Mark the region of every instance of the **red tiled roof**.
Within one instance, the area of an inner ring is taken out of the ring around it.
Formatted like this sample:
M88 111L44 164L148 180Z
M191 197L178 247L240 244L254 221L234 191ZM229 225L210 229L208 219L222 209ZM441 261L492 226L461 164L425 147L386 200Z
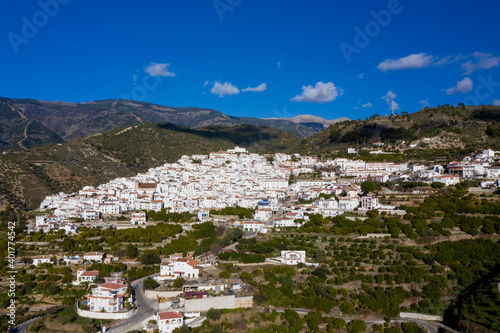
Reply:
M183 314L178 312L159 312L158 315L160 320L172 319L183 318Z
M52 259L53 257L54 256L44 255L40 255L32 257L32 259Z
M99 287L104 288L108 288L112 290L117 289L123 288L127 286L123 284L110 282L111 283L106 283L99 285Z
M82 273L81 276L89 276L93 277L98 275L99 271L95 270L93 271L87 271Z
M85 253L84 256L95 256L99 255L102 256L105 254L101 252L88 252L90 253Z

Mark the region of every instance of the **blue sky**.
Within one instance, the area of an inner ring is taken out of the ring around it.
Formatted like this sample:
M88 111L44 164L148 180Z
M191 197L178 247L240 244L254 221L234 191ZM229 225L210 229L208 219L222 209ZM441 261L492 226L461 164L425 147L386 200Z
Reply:
M426 105L451 104L500 104L500 27L497 23L500 5L497 1L433 0L346 1L248 0L123 1L27 0L14 2L1 0L0 23L0 96L81 102L103 99L129 98L168 106L212 108L233 116L274 117L291 117L301 114L311 114L330 119L346 116L354 119L400 111L414 112Z

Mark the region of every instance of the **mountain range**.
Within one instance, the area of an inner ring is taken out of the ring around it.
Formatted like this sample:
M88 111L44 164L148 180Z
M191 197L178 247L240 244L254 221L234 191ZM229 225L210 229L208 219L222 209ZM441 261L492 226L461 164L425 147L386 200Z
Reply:
M118 100L113 99L79 103L52 101L51 102L31 99L0 98L0 149L19 148L30 148L51 143L59 143L78 139L93 134L124 127L150 123L167 123L194 128L216 125L229 127L239 125L249 125L273 127L284 130L301 138L306 138L323 129L331 123L347 119L329 120L313 116L301 116L293 118L272 118L264 119L248 117L236 117L227 115L213 109L190 107L172 107L143 102L122 99Z

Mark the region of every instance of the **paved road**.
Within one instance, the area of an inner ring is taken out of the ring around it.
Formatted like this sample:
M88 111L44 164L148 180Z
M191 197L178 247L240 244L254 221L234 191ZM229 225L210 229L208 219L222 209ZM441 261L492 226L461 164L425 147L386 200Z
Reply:
M40 318L38 317L36 318L34 318L27 321L15 328L11 330L10 329L10 333L27 333L27 330L30 324L31 324Z
M438 333L438 327L446 327L439 323L423 321L421 320L408 319L404 318L394 318L396 319L391 319L391 323L414 322L426 329L428 333ZM381 318L379 319L362 319L365 323L376 324L385 324L385 319ZM293 310L302 315L306 315L310 312L312 312L315 310L311 310L294 308ZM334 316L329 314L323 314L324 317L332 317L344 319L346 322L350 322L353 319L347 318ZM275 310L278 312L282 312L287 308L276 308Z
M108 329L107 332L114 333L121 333L136 329L139 327L139 330L142 329L142 322L154 314L153 309L149 301L145 298L142 290L143 288L143 280L146 278L142 278L131 283L135 293L135 302L138 307L137 313L131 318L119 324L113 326Z
M434 323L418 320L412 319L394 318L396 319L391 319L391 323L395 323L412 322L416 323L420 326L426 329L428 333L437 333L438 331L438 323ZM386 320L382 319L373 319L371 320L363 320L367 323L378 324L384 324Z

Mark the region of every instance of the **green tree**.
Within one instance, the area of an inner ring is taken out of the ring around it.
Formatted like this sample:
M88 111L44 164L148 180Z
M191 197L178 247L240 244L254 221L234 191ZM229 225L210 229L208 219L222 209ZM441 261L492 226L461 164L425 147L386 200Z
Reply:
M417 323L410 322L406 322L401 324L401 327L404 333L425 333L424 329L420 327Z
M142 255L140 260L143 265L147 265L160 264L161 262L161 260L159 256L153 253L147 253Z
M177 288L181 288L182 287L184 283L184 279L180 277L178 277L174 280L173 285L173 287Z
M283 316L286 321L288 325L289 332L300 332L303 328L304 321L296 311L289 309L285 309L283 313Z
M340 305L340 309L344 315L345 314L352 315L354 312L354 306L353 304L348 302L345 302Z
M207 315L206 315L208 319L214 321L219 320L221 316L221 312L220 309L217 309L211 308L207 311Z
M361 190L366 194L370 192L372 192L376 190L376 185L374 182L367 180L368 181L364 181L361 185Z
M431 185L432 188L437 189L441 188L445 186L445 184L441 182L432 182Z
M363 320L355 319L348 323L347 328L348 332L351 333L358 333L363 332L366 330L366 326L364 321Z
M323 266L318 266L312 273L312 274L324 280L326 280L328 278L327 271Z
M149 277L145 279L143 283L145 289L154 289L159 286L159 285L153 278Z
M318 312L310 312L305 316L305 320L307 321L308 326L310 330L315 330L315 331L319 330L319 326L318 325L322 322L323 318L321 314Z
M76 251L77 247L76 248L75 240L74 240L70 238L66 238L63 242L62 244L62 248L64 252L71 252Z
M318 249L314 251L314 255L315 259L319 262L324 262L326 260L326 256L325 251L321 250L322 249Z
M340 318L335 318L332 323L333 328L336 330L340 330L344 329L345 325L346 325L346 321L344 319Z
M138 253L139 253L138 248L132 245L133 244L128 244L126 248L126 253L129 258L133 258L137 257Z

